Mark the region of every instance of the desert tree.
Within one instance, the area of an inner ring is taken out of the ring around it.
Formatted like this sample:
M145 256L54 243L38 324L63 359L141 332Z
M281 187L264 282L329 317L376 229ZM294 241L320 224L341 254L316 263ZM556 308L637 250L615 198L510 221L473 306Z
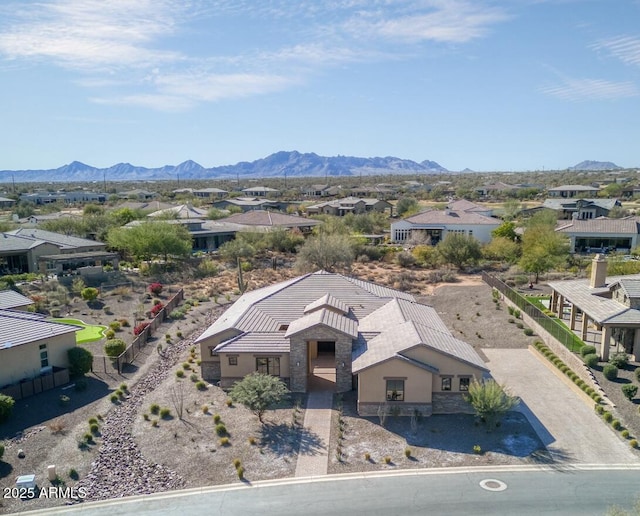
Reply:
M170 258L184 258L190 254L192 248L190 232L181 224L173 224L166 221L141 222L138 226L115 228L110 230L107 236L107 241L110 247L124 252L138 260L150 261L154 258L161 257L166 261Z
M297 254L296 267L301 270L306 271L318 269L329 271L333 271L338 268L346 268L350 267L354 259L354 243L350 236L339 234L320 234L320 235L309 237L299 249Z
M479 261L482 256L482 251L479 241L472 236L455 233L447 233L444 239L437 244L437 249L443 260L445 262L455 266L459 269L463 269L465 266L475 264Z
M519 403L519 398L510 394L506 388L492 379L487 379L480 382L475 380L470 383L468 394L464 397L473 407L477 416L487 423L488 431L491 431L501 419L504 414L516 407Z
M263 373L255 372L246 376L241 380L235 384L230 392L230 396L233 401L243 405L258 417L260 422L264 423L263 418L266 411L270 408L279 403L287 396L289 392L285 384L277 377Z
M563 234L555 231L555 214L549 210L535 214L528 222L522 240L522 255L519 264L524 271L535 274L535 282L538 282L540 274L549 271L563 263L569 255L569 239Z

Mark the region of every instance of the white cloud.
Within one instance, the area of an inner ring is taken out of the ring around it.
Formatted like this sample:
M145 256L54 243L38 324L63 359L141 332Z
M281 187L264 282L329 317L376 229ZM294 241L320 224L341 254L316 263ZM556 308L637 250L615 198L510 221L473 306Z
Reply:
M640 65L640 38L629 36L620 36L612 38L600 40L595 44L590 47L597 51L605 51L627 64L636 65Z
M544 93L564 100L575 101L602 100L612 100L633 97L640 95L640 92L634 83L630 82L614 82L597 79L581 79L563 78L560 84L545 87L540 89Z

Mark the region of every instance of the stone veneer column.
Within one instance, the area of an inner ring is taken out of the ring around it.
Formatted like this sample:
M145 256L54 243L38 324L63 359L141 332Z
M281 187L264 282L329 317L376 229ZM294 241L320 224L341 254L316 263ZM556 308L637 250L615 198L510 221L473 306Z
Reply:
M611 336L611 326L602 326L601 341L601 360L606 362L609 358L609 352Z
M293 335L290 340L290 353L289 357L290 363L290 390L293 392L307 392L308 364L308 342L300 335Z
M589 318L585 312L583 310L582 315L581 340L586 341L588 334L588 328Z
M336 376L336 392L348 392L352 390L352 341L350 337L343 335L336 342L335 356Z

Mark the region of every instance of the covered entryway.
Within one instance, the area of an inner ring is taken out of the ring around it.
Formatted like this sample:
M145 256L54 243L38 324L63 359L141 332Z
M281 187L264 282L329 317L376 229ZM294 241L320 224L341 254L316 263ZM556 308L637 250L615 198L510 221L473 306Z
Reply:
M310 391L327 390L332 391L336 391L336 364L335 349L336 345L335 341L312 341L308 343L309 349L308 353L309 361L309 368L308 366L309 376L308 383Z

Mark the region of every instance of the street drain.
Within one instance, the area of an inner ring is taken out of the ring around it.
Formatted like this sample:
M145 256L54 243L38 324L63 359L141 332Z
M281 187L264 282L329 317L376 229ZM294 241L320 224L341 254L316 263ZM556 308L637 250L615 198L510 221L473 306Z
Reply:
M480 481L479 485L484 489L490 491L499 492L507 489L507 485L503 482L499 480L495 479L486 479L481 481Z

